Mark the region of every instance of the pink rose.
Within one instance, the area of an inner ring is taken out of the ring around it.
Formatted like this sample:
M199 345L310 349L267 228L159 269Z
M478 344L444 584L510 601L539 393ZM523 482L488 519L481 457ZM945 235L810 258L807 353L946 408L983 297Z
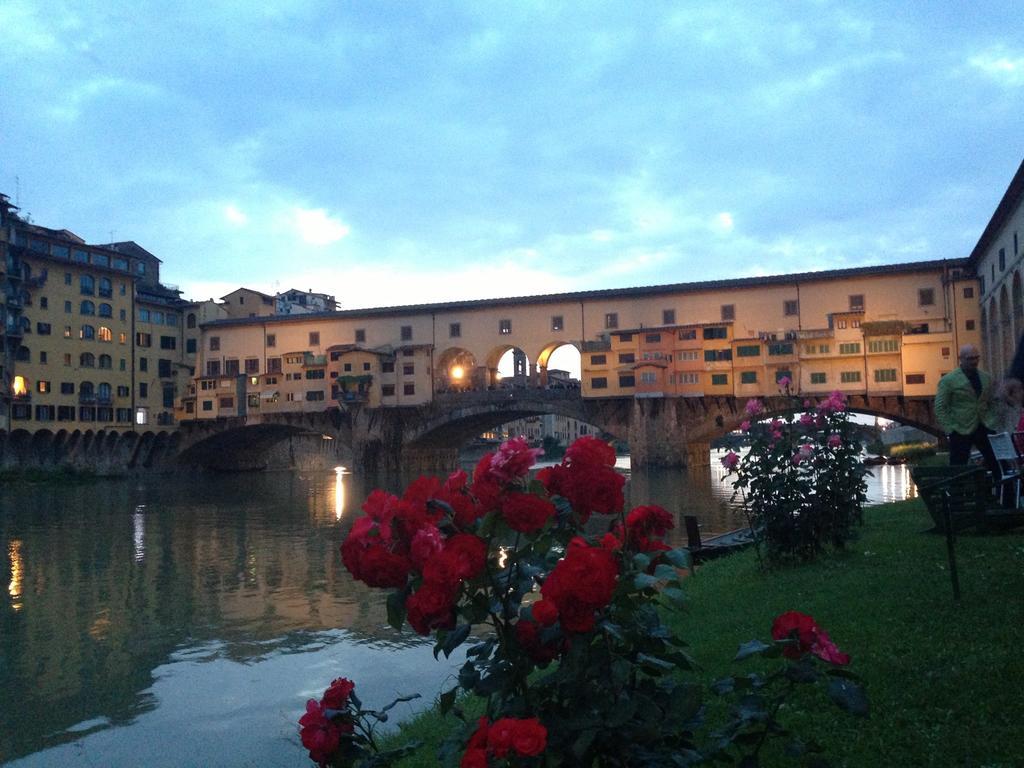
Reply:
M748 420L744 420L740 425L740 430L744 432L748 432L751 427L751 422Z
M727 470L732 471L738 466L740 457L734 451L729 451L721 460L722 464Z
M838 434L831 434L828 439L827 443L829 447L834 449L839 448L842 444L842 437Z

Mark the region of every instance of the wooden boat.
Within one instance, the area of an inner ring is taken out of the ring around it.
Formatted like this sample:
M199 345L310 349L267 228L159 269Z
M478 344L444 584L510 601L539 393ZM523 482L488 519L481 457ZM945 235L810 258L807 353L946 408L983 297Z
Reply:
M732 553L751 545L755 542L755 535L753 530L748 527L740 528L702 540L697 520L695 516L685 515L684 520L686 527L688 542L688 549L693 563L697 564L706 560Z

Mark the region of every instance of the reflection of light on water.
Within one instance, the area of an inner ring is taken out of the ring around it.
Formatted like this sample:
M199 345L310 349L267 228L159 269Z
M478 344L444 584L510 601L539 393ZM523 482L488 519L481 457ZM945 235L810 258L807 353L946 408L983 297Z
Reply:
M498 552L498 568L504 568L506 563L508 559L508 548L504 546L500 546Z
M145 505L140 505L136 506L133 516L133 528L134 558L136 562L140 562L144 559L145 553L145 517L144 519Z
M109 609L106 608L99 611L95 619L88 630L90 637L97 641L105 639L110 630L111 624L109 613Z
M19 611L22 605L20 598L22 593L23 569L23 562L21 552L22 545L22 540L12 540L9 544L8 550L11 572L11 580L8 587L8 592L12 599L12 608Z
M345 493L343 481L343 475L349 474L344 466L339 466L334 468L336 476L335 493L335 511L336 519L340 520L344 512L345 500Z

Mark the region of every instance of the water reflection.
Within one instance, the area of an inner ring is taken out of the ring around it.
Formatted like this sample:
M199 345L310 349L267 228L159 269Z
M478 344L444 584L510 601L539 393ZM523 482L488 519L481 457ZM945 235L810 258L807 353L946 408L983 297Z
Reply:
M23 563L21 553L23 542L19 540L11 540L8 545L8 553L10 564L10 570L11 576L8 588L8 593L11 598L11 606L12 610L17 611L21 609L21 596L23 572Z

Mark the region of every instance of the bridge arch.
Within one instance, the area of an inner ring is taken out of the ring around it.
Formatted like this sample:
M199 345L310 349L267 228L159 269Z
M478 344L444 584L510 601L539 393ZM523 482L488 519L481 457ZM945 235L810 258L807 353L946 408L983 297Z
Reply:
M559 356L570 350L575 353L574 357L576 370L581 368L581 356L579 346L573 342L561 340L555 340L546 344L541 348L536 357L536 362L538 377L538 383L543 386L549 383L547 374L552 357L558 352Z
M1004 283L1000 290L1000 334L1001 338L999 374L1002 375L1008 367L1013 356L1015 338L1014 340L1012 330L1012 310L1006 284Z
M487 384L487 372L485 368L480 368L473 353L462 347L455 346L447 348L441 353L435 366L436 374L435 390L439 392L462 391L469 389L485 388Z
M296 439L307 442L299 458L332 466L340 464L351 466L353 459L350 441L342 439L331 421L308 418L302 420L249 424L243 422L219 425L193 435L195 439L177 453L178 463L207 470L231 472L263 470L297 458L292 441ZM136 456L148 457L152 451L178 450L180 441L159 442L152 444L150 432L145 434Z
M508 343L493 347L486 357L486 366L488 373L488 385L497 385L502 378L509 379L509 373L500 374L499 369L507 354L512 353L511 377L515 383L526 385L531 383L531 360L521 347Z
M1018 339L1024 330L1024 288L1020 272L1015 269L1013 276L1011 292L1012 302L1013 326L1013 340Z

